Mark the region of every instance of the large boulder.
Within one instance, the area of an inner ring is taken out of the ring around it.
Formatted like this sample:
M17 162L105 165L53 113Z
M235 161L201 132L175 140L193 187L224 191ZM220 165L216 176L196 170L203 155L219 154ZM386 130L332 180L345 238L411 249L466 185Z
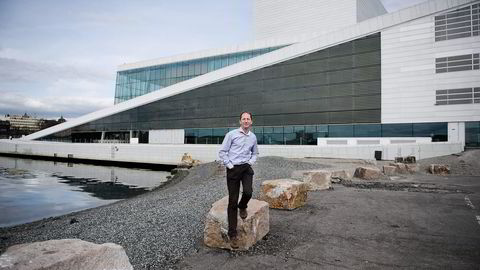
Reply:
M382 173L378 168L372 167L357 167L353 176L361 179L370 180L374 180L383 178L383 174Z
M331 174L332 182L337 182L343 180L350 180L352 179L352 175L351 173L346 171L347 170L334 170L336 171L332 171L332 176Z
M431 174L446 175L450 173L450 170L448 165L440 164L431 164L429 168L429 171Z
M383 173L388 176L391 176L396 174L396 166L388 165L384 165L383 168Z
M411 163L413 164L405 164L407 171L407 172L412 173L414 173L418 172L418 167L416 163Z
M125 252L121 246L112 243L96 244L78 239L63 239L61 240L53 240L16 245L8 248L0 257L0 269L31 270L39 269L46 270L62 270L66 269L73 270L92 270L109 269L128 270L133 269Z
M406 164L402 163L398 163L399 162L395 163L390 163L390 166L394 166L396 169L396 173L400 174L404 174L408 172Z
M244 220L239 217L237 219L237 235L239 248L235 250L247 250L266 235L269 231L269 208L267 202L251 199L248 204L248 217ZM227 217L228 195L213 204L212 207L206 217L204 231L204 244L210 247L228 249L232 249L228 237L228 221Z
M307 184L302 182L291 179L278 179L276 180L268 180L263 182L261 186L261 192L260 199L265 201L269 204L270 208L293 210L306 204L308 188Z
M303 182L307 184L308 190L312 191L319 190L325 190L330 188L331 186L331 179L332 173L329 171L321 170L317 170L315 171L308 171L303 173Z

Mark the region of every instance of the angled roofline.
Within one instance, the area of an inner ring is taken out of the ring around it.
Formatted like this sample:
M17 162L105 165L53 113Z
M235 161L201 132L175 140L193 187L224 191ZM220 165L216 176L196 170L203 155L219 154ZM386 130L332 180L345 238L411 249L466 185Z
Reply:
M372 34L376 33L388 28L430 15L473 3L478 2L478 0L431 0L405 9L366 20L360 23L319 36L313 39L291 45L251 59L214 71L193 78L164 88L160 91L155 91L126 101L104 109L93 112L64 123L37 132L21 138L24 140L33 140L59 132L118 113L141 106L211 84L249 72L305 55Z

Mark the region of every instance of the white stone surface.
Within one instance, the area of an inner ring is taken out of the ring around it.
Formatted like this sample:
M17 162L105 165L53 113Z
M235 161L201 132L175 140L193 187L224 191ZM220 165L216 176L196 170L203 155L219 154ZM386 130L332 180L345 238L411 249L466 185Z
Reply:
M99 245L77 239L64 239L60 240L53 240L17 245L8 248L0 257L0 269L7 270L34 270L38 269L51 270L62 270L66 269L73 270L101 270L105 269L128 270L133 269L123 248L117 244L109 243Z
M0 153L32 155L53 157L55 153L59 157L67 158L70 153L75 158L97 160L118 161L176 165L180 164L183 154L188 152L193 159L197 160L201 163L211 162L219 159L217 155L220 145L198 145L188 144L180 145L140 144L136 145L124 144L59 143L55 142L11 140L0 140ZM461 143L438 142L427 144L394 144L381 146L369 145L341 145L319 146L312 145L308 146L294 145L259 145L260 156L280 156L288 158L321 157L359 159L374 159L374 151L382 151L383 160L392 160L396 157L410 155L415 156L417 160L463 152L464 148Z

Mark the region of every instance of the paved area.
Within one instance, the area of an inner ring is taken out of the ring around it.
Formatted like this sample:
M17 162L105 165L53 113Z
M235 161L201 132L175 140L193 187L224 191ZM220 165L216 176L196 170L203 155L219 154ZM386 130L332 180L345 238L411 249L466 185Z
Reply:
M480 177L468 177L462 176L442 177L423 175L415 175L388 181L378 182L352 181L346 185L336 184L333 190L310 192L307 205L294 211L270 210L271 224L270 233L250 251L242 252L233 252L211 249L202 245L202 239L198 239L196 252L176 265L181 269L404 269L480 269Z

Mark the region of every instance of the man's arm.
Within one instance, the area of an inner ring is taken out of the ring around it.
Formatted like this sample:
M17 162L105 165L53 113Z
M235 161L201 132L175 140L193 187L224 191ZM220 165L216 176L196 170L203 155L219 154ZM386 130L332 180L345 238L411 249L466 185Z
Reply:
M258 150L257 141L255 137L255 141L253 146L252 147L252 152L250 160L247 162L251 165L253 165L256 161L257 157L259 153L258 154Z
M219 155L219 157L227 168L231 169L233 168L233 164L230 160L228 156L228 153L230 149L232 142L231 136L228 132L223 141L218 155Z

